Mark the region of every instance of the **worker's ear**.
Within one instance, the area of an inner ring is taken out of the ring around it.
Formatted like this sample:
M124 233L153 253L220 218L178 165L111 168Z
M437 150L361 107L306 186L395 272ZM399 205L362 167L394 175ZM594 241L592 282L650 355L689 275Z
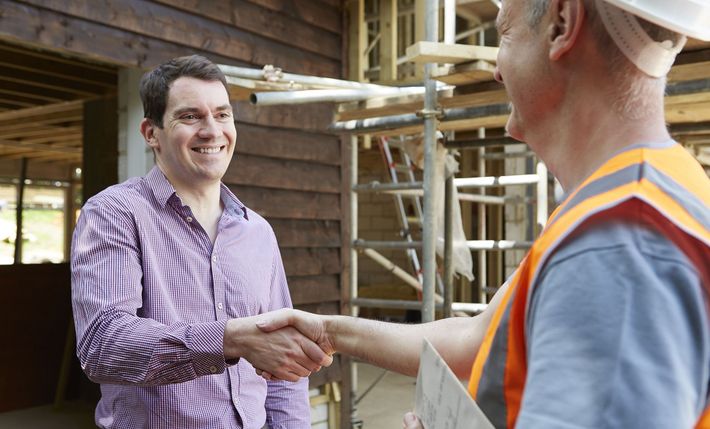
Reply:
M551 0L550 9L551 19L548 27L550 47L549 57L551 61L556 61L566 54L574 45L578 38L583 24L585 13L584 4L583 0Z
M140 131L146 142L146 144L154 150L158 149L159 144L158 143L156 134L157 126L153 121L147 118L143 118L140 125Z

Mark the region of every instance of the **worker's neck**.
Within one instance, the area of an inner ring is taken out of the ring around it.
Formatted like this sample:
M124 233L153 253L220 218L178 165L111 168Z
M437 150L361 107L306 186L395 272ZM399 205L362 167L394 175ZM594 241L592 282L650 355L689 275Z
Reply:
M640 118L630 118L622 113L609 100L592 93L580 95L563 106L560 115L560 123L555 126L545 141L539 142L537 146L542 148L538 153L551 171L557 177L566 193L576 189L583 181L613 156L627 147L641 143L660 143L670 139L665 123L661 95L650 113Z

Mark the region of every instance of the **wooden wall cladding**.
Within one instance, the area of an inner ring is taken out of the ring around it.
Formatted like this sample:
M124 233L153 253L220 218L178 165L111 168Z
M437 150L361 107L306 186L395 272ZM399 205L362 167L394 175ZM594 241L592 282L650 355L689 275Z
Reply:
M204 54L219 62L250 64L261 67L266 64L272 64L290 72L335 77L341 76L341 7L338 1L270 1L218 0L207 2L184 0L147 1L129 0L104 0L98 2L91 0L26 0L18 1L0 0L0 36L23 42L81 54L91 57L111 60L116 63L147 68L173 57L191 52Z

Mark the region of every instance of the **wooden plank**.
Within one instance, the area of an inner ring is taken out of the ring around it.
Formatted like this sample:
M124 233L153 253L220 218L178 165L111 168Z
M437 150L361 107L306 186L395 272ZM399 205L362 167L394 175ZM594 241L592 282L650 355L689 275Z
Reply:
M81 148L67 147L59 147L48 145L37 144L21 143L22 142L4 140L0 137L0 147L4 147L28 150L33 152L37 152L51 154L73 154L81 157L82 150Z
M238 155L245 154L277 157L287 159L298 160L330 165L340 165L340 143L338 137L331 135L309 133L296 130L288 130L241 123L237 125L238 136L236 150Z
M48 115L57 113L64 114L78 112L82 111L83 107L83 100L76 101L62 102L50 105L44 105L26 109L3 112L0 113L0 127L4 121L17 120L27 121L28 120L36 121L40 117L44 118Z
M686 52L685 51L678 55L674 64L669 73L668 78L669 82L705 79L710 77L710 49L703 49L694 51Z
M448 68L440 68L434 72L433 77L438 80L449 84L458 86L494 80L495 65L488 62L479 60L474 62L461 64Z
M496 62L498 47L492 47L457 44L449 44L434 42L420 41L408 47L406 51L406 56L408 61L420 63L432 62L441 63L454 63L454 64L476 60L482 60L492 62Z
M343 34L340 0L337 0L337 7L328 7L320 2L312 0L307 1L287 0L249 0L262 7L268 8L293 18L298 19L311 25L319 27L335 33Z
M358 105L366 107L360 110L348 110L336 113L336 121L341 121L361 119L411 113L423 108L423 96L408 96L403 98L384 98L372 99ZM440 107L447 108L473 107L506 102L508 99L506 91L502 88L497 90L486 91L439 98Z
M105 87L98 86L54 76L52 77L35 71L23 70L19 68L10 67L0 64L0 79L29 86L34 86L51 90L57 90L71 93L76 97L86 98L89 97L94 97L98 94L104 95L108 92Z
M254 186L234 186L228 184L230 188L243 203L256 212L269 219L307 219L340 220L339 194L292 191L290 190L266 189Z
M364 53L367 46L367 27L365 21L364 0L352 0L348 2L348 61L347 68L349 71L349 79L353 81L365 81L365 71L368 67L367 58Z
M709 102L686 104L673 105L666 109L665 115L667 123L690 123L710 121L710 100Z
M224 182L236 185L258 185L267 188L272 188L329 193L340 193L340 176L339 167L300 161L263 157L244 154L236 157L232 162L223 179Z
M332 248L283 248L281 252L285 269L287 276L305 276L331 274L340 274L340 263L339 250ZM336 309L333 313L337 314L340 309Z
M333 118L333 107L332 103L324 103L310 104L306 107L299 105L265 106L261 107L255 106L245 102L237 102L232 104L234 105L237 113L237 128L243 123L279 128L293 129L303 131L326 132Z
M333 33L292 18L271 9L262 7L252 2L241 0L220 0L208 3L191 0L153 0L165 5L182 10L194 15L200 15L277 41L294 47L323 55L337 60L341 59L340 33ZM337 17L336 25L340 23L341 18Z
M440 122L437 129L443 131L461 131L470 130L478 128L501 128L505 126L509 115L496 115L477 118L452 121ZM390 136L404 134L414 134L423 132L423 125L414 125L390 130L374 132L368 132L374 136Z
M117 83L116 71L110 67L93 63L82 62L74 58L70 59L52 54L29 50L25 48L6 44L0 42L0 62L3 66L32 72L59 79L72 81L82 84L109 89L115 88Z
M338 301L340 297L339 282L339 276L335 275L317 275L315 276L293 276L288 278L289 289L294 306L332 301Z
M97 8L92 0L76 0L69 2L62 0L23 0L23 2L81 19L108 26L118 27L124 30L166 42L175 43L194 49L204 50L223 56L247 61L253 64L277 64L286 70L298 73L338 77L341 71L339 62L311 52L299 51L287 46L225 24L203 19L197 19L194 15L156 3L142 3L141 7L135 7L133 0L104 0L101 8Z
M380 81L393 81L397 80L397 61L398 57L397 46L398 17L397 13L398 7L398 0L380 0L379 9L379 24L380 38L379 47Z
M276 235L280 247L284 248L295 247L340 247L341 243L340 234L340 226L341 222L329 220L289 219L271 219L270 223Z
M0 39L13 42L57 51L75 56L80 55L90 58L121 65L139 67L151 67L170 59L187 53L185 47L172 42L164 42L107 26L69 17L63 14L10 0L0 0ZM208 53L201 49L194 49L190 52L209 56L213 61L223 63L233 63L234 59Z

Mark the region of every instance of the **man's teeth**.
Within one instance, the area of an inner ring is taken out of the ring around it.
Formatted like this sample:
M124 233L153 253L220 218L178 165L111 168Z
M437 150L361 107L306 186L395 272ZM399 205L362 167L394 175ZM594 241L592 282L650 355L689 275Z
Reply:
M221 147L216 147L212 148L197 148L196 151L202 154L209 154L218 153L221 149Z

